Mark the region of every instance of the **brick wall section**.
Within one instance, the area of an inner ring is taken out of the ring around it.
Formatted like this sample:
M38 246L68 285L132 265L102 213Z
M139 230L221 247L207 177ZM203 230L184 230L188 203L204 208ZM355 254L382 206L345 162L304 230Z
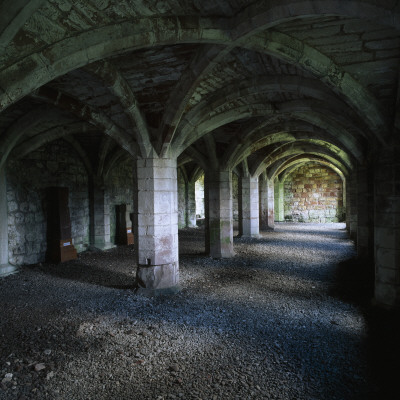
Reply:
M342 181L338 174L331 169L315 163L309 163L298 168L287 177L284 184L284 212L285 220L300 222L338 222L343 220L343 186Z
M106 201L109 205L110 209L110 239L111 243L115 243L116 229L116 205L125 204L127 205L127 211L133 212L133 165L134 161L130 159L123 162L115 164L111 171L109 173L105 182L105 193Z
M61 186L69 188L69 208L71 220L71 230L74 247L79 251L85 250L89 240L88 178L83 164L75 154L74 150L65 141L55 141L27 155L24 159L9 162L6 169L9 235L9 262L16 265L31 264L44 261L47 247L46 240L46 234L47 226L45 204L46 204L45 189L50 186Z

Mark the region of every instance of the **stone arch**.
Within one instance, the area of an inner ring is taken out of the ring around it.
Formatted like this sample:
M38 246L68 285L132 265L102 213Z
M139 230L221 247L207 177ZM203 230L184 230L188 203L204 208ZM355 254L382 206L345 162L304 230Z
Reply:
M185 143L186 146L190 146L194 142L207 133L208 133L220 126L244 118L260 116L272 118L274 116L279 116L293 118L298 120L302 120L323 129L326 129L332 136L342 138L343 144L351 152L355 152L355 158L362 159L362 152L351 138L355 135L349 129L359 130L351 126L351 122L343 119L343 123L341 124L329 117L329 113L327 109L322 109L319 104L316 105L317 109L313 110L313 104L308 101L304 101L308 108L307 112L300 112L296 110L297 104L290 102L286 105L280 105L280 108L286 108L283 113L278 111L276 106L269 104L262 103L234 106L230 109L222 109L222 113L211 116L205 113L201 121L192 121L194 125L187 123L184 129L186 132L185 136L190 141ZM184 147L184 144L179 145L177 142L175 149ZM303 108L305 111L305 104Z
M9 43L23 26L33 13L45 3L45 0L31 0L27 2L24 0L14 0L12 1L2 2L0 5L0 49L4 50Z
M133 156L138 153L138 147L132 136L130 135L121 128L109 117L104 113L99 110L81 102L77 99L48 87L42 87L36 91L35 96L59 108L71 113L79 118L92 124L107 135L111 137L123 148L129 152Z
M305 144L308 146L320 147L323 150L329 151L331 154L335 155L335 165L346 174L348 174L348 171L354 169L354 164L348 158L346 154L337 153L337 149L331 147L329 143L325 143L321 141L313 141L299 140L293 143L292 141L294 147L297 147L299 145ZM293 158L297 159L297 155L293 156L295 157L288 156L282 159L277 159L269 165L267 175L269 179L273 178L280 169L288 162L293 160ZM282 145L283 148L288 146ZM279 151L279 148L276 150Z
M128 115L133 123L136 127L136 139L141 156L145 157L151 152L152 146L150 141L150 137L145 119L141 111L135 95L129 84L118 69L109 61L104 61L91 64L85 67L87 71L97 76L102 79L112 92L119 100L124 107L125 111Z
M6 132L0 137L0 149L2 150L0 154L0 169L4 166L10 154L14 147L24 136L28 131L43 122L50 120L60 120L60 113L55 110L50 110L46 107L37 107L20 118L10 126Z
M251 35L262 30L273 27L283 22L286 22L304 16L324 16L328 15L343 16L371 21L376 21L381 24L398 29L400 25L400 14L398 4L394 9L380 5L372 4L368 1L356 0L345 1L337 0L309 0L298 2L291 0L274 0L270 1L264 1L260 4L256 3L246 8L235 17L233 36L236 38L241 38L246 39Z
M382 129L386 135L388 130L385 113L381 108L375 97L349 74L336 64L328 57L317 50L294 38L279 32L268 32L258 36L254 36L246 40L246 47L275 56L286 61L299 66L312 73L334 89L343 94L347 103L353 107L362 116L367 120L369 125L379 141L384 142L382 135Z
M344 157L351 163L360 159L360 157L356 157L342 144L331 135L327 135L325 131L321 131L319 135L315 136L316 131L311 133L306 130L297 130L295 124L291 129L287 129L283 131L279 130L280 126L273 126L266 131L260 130L257 135L252 136L251 140L246 141L243 145L237 144L236 148L231 148L227 151L224 163L230 168L239 163L253 152L275 143L294 142L300 140L312 143L324 142L327 147L331 147L339 153L342 152ZM320 139L313 139L314 136ZM284 128L288 128L287 124Z
M339 157L330 150L322 147L318 145L311 145L307 143L302 143L294 142L296 143L291 143L280 146L273 151L268 154L269 155L254 162L250 169L250 174L253 176L259 176L262 172L276 161L282 159L300 154L311 154L320 156L334 163L337 161L344 162Z
M302 155L297 158L296 157L277 165L274 169L270 168L269 175L268 174L269 179L275 179L275 177L280 176L280 180L284 179L284 177L291 172L293 168L297 168L298 166L311 161L324 165L334 170L341 178L344 183L349 172L345 166L338 161L334 164L320 157L310 156L304 156Z
M122 162L129 158L130 158L130 156L127 152L122 149L118 149L118 150L114 152L112 156L105 162L103 170L103 175L105 179L107 178L111 170L115 165L118 162Z
M4 90L0 95L0 111L55 78L91 63L111 56L146 47L183 43L225 43L230 41L229 28L221 29L219 26L221 21L207 18L197 17L188 18L182 17L157 17L155 18L143 18L138 20L119 22L88 31L81 32L75 36L64 39L49 46L45 49L28 56L19 62L4 69L0 76L0 87ZM19 71L17 81L15 74L16 70Z
M147 46L181 43L216 43L229 44L234 36L236 40L242 37L243 42L250 43L244 33L253 34L262 28L266 28L272 16L276 16L273 25L293 18L292 10L298 8L298 4L289 2L291 6L283 13L281 5L278 14L270 11L275 8L270 4L261 7L263 11L246 23L248 28L236 29L236 34L229 27L229 21L221 30L221 20L191 18L188 25L183 17L173 18L152 18L136 20L134 24L127 22L107 26L81 33L75 37L62 40L40 52L27 57L18 63L3 70L0 83L4 93L0 97L0 108L2 109L58 76L97 60ZM398 27L398 13L379 7L374 7L363 2L350 2L345 6L339 1L322 2L318 6L311 1L302 3L296 16L326 15L325 6L328 4L334 14L375 19L379 18ZM370 110L374 108L375 113L367 113L365 116L376 115L380 129L384 123L384 119L379 118L380 112L376 107L376 102L362 86L325 56L319 53L317 62L313 65L314 69L323 65L323 69L329 68L327 73L319 72L319 76L330 76L329 71L334 71L335 77L341 76L340 83L336 82L335 87L341 90L347 88L346 97L351 102L355 99L361 100L359 110ZM283 49L284 43L274 41L257 38L253 44L253 50L262 49L265 44L274 42L275 50ZM242 25L238 19L248 20L253 9L260 10L259 7L246 9L234 22L233 26ZM24 82L15 84L14 74L16 69L20 71L19 78L24 75ZM313 56L306 59L312 61L316 55L316 50L300 44ZM298 54L291 58L291 62L302 61L304 55ZM304 62L304 67L311 68L308 62ZM325 61L321 63L322 57Z
M44 132L37 135L21 143L14 147L10 155L11 158L21 158L30 152L35 150L45 144L57 139L83 132L87 132L91 129L91 125L89 125L85 122L75 122L67 125L53 127Z
M245 82L238 91L234 86L229 86L205 98L195 107L186 114L182 120L179 130L172 143L174 150L179 153L188 146L205 134L222 125L246 117L263 115L256 109L261 107L267 111L266 115L270 116L278 111L299 115L304 121L307 112L309 122L313 124L313 120L310 116L315 115L318 125L332 128L340 123L342 127L336 130L335 136L344 137L351 137L351 134L343 135L343 126L351 128L356 135L365 136L367 129L361 130L346 118L347 111L343 104L332 99L333 106L328 109L321 106L321 102L317 100L294 100L281 103L274 103L268 96L269 90L274 89L285 92L300 94L306 96L317 95L322 100L327 94L325 90L317 90L313 87L309 88L299 87L295 79L289 78L288 83L284 80L277 84L269 80L264 86L262 83L257 86L256 82ZM332 117L330 121L322 123L328 116ZM303 80L308 84L316 82L312 80ZM262 98L264 103L256 105ZM265 92L265 101L261 94ZM358 147L353 144L354 150ZM319 111L320 117L315 113ZM359 125L363 126L361 120ZM238 118L233 118L235 114ZM230 111L235 109L234 113Z

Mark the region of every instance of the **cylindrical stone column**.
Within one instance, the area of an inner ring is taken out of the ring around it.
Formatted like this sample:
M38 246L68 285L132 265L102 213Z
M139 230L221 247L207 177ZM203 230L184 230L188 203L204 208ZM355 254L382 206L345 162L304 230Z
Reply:
M259 190L258 177L252 177L249 175L245 175L240 178L239 185L240 206L241 230L240 235L244 237L259 237Z
M205 175L205 200L206 216L205 220L206 236L206 251L214 258L228 258L234 256L233 245L233 229L232 206L232 175L231 171L208 171Z
M179 275L178 242L178 204L177 181L177 164L176 159L158 158L148 158L137 160L137 178L135 182L137 186L135 191L134 208L135 247L137 260L137 280L138 290L152 294L159 291L178 291Z
M260 177L260 182L259 186L260 194L260 213L259 211L260 219L260 229L265 230L274 230L275 211L274 184L273 180L268 180L266 175L264 172Z

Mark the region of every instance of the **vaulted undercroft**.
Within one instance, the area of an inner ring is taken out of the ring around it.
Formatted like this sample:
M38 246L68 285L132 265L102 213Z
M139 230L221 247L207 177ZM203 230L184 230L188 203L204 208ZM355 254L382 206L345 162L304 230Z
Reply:
M399 104L400 8L398 1L349 0L279 1L216 0L212 1L95 0L75 2L57 0L1 1L0 6L0 268L6 274L19 265L44 261L54 250L70 256L91 246L106 250L115 243L129 243L134 230L138 284L142 291L173 290L179 285L178 225L194 226L196 217L195 182L204 174L206 250L212 257L233 257L232 174L239 180L238 202L240 234L256 237L261 229L270 229L285 216L285 194L289 189L292 175L307 168L334 174L336 182L325 198L335 197L330 193L340 191L345 201L335 206L335 211L319 218L344 218L350 235L356 242L359 259L375 265L375 303L392 309L400 306L400 108ZM307 203L289 214L306 219ZM307 181L313 173L305 173L305 182L297 185L318 185Z

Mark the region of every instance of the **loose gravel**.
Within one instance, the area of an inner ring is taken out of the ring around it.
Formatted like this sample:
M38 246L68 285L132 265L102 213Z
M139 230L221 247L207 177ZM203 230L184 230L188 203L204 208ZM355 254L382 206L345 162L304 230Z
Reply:
M355 256L354 245L348 238L343 224L278 224L274 232L264 232L257 238L234 238L236 256L230 259L214 260L204 254L204 231L199 228L180 230L180 272L181 292L174 296L150 298L134 294L131 288L134 282L134 246L124 246L103 252L88 252L80 254L78 259L59 265L44 264L24 267L19 274L0 279L0 321L1 331L0 354L0 399L7 399L254 399L296 399L303 400L365 399L377 389L369 380L367 349L367 323L361 306L335 295L336 273L339 264L348 262Z

